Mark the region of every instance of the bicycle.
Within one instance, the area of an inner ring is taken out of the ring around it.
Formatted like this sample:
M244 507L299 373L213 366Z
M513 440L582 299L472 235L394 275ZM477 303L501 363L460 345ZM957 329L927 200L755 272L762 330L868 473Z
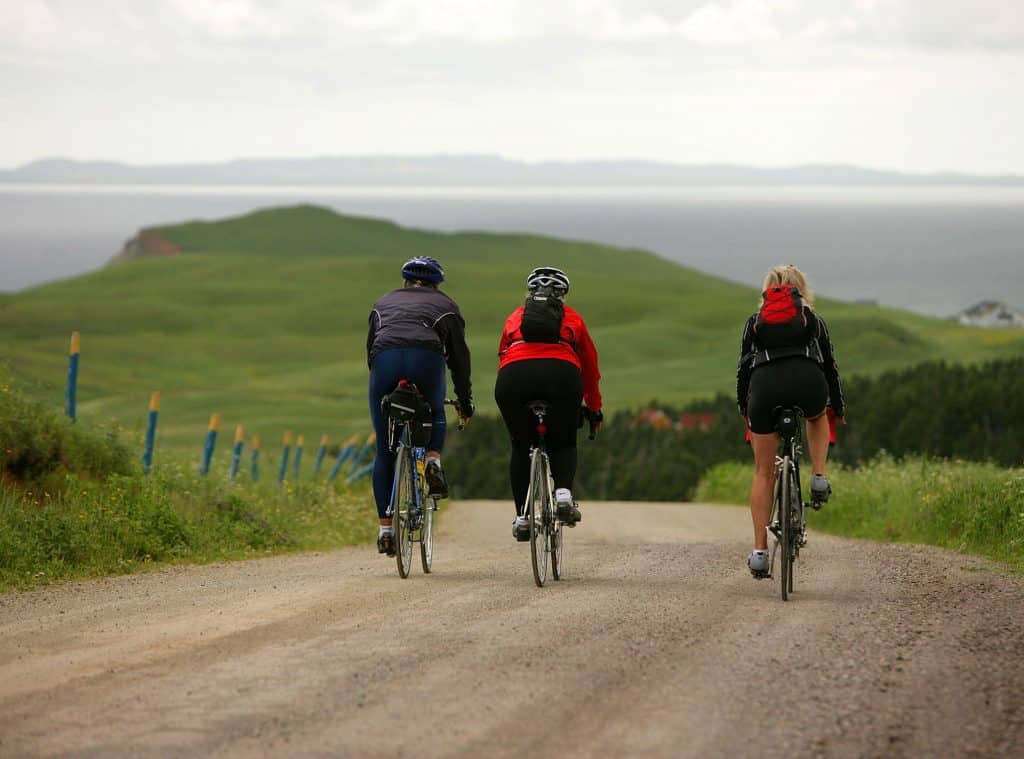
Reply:
M780 435L779 451L776 456L776 478L772 511L767 529L775 538L770 557L770 578L774 575L776 554L780 556L780 583L782 600L787 601L793 590L793 578L795 565L801 548L806 545L806 508L820 509L820 504L803 502L799 471L799 457L802 451L800 430L804 412L798 407L780 407L775 410L775 429Z
M438 497L428 496L425 479L426 447L429 441L432 425L432 409L415 385L402 379L394 390L382 400L382 409L388 421L389 446L396 451L395 473L390 500L386 513L392 520L396 559L399 575L404 579L409 576L413 562L413 544L419 542L421 563L424 574L432 572L434 514L438 509ZM444 404L457 407L457 401L445 399Z
M525 405L537 418L536 428L537 444L530 448L530 483L528 487L525 514L530 527L531 561L534 579L537 587L543 587L547 579L548 561L550 556L552 578L557 581L564 577L564 523L555 516L554 486L545 441L546 429L545 419L550 407L546 401L532 401ZM596 421L590 417L590 441L596 436Z

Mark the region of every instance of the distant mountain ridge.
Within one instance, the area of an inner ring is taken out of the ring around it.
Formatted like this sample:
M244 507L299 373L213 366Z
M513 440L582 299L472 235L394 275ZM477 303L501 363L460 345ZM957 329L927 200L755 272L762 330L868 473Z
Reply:
M462 155L329 156L309 158L249 158L220 163L173 164L136 166L112 161L81 161L59 158L37 160L11 170L0 170L0 182L58 184L255 184L282 185L559 187L580 186L737 186L828 185L853 186L887 185L900 186L1024 186L1024 175L986 176L949 172L918 174L876 170L837 164L825 164L775 168L761 168L722 164L690 165L634 160L524 162L495 156L466 154Z

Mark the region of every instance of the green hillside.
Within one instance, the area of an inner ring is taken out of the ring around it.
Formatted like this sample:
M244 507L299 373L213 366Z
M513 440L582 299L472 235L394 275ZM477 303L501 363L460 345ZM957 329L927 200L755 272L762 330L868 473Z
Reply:
M156 233L182 250L178 255L132 260L83 276L0 299L0 357L31 394L61 404L68 338L73 329L82 332L79 416L103 423L112 418L131 431L141 432L150 391L162 390L160 444L198 452L210 412L222 411L226 437L241 422L275 449L285 428L304 434L311 443L327 432L335 440L367 431L365 337L369 306L380 293L400 284L399 266L411 254L439 257L449 274L445 289L459 302L468 321L477 403L484 412L494 412L492 393L497 344L505 315L523 301L525 273L538 264L566 268L574 282L570 302L586 316L601 355L607 406L636 406L654 398L680 403L716 391L731 391L740 331L757 298L756 288L723 281L640 251L524 235L446 234L403 228L384 221L343 216L319 207L300 206L256 212L241 218L160 228ZM999 356L1024 354L1024 331L980 331L896 310L822 300L818 307L830 323L844 374L873 373L938 358L969 362Z

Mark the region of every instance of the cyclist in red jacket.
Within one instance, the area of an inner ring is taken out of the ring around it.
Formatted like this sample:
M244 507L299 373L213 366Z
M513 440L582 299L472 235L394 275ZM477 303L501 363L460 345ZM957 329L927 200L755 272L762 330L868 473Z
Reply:
M571 526L580 521L581 515L571 493L577 465L577 435L581 411L598 424L603 421L597 352L582 317L563 302L571 284L565 273L554 267L535 268L526 280L529 293L526 305L518 308L507 318L499 347L499 365L494 395L511 438L510 478L516 509L513 534L517 541L529 541L529 524L523 516L530 476L529 450L535 434L536 419L526 406L530 401L543 400L550 404L545 438L555 487L556 512L559 519Z

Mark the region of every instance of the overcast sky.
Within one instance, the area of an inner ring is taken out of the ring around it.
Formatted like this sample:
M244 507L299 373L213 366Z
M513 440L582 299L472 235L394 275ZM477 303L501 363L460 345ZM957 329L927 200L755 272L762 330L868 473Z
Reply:
M1024 0L189 0L0 0L0 167L9 168L46 155L150 163L216 161L239 157L420 153L489 153L524 159L644 158L685 163L721 162L770 166L831 162L916 171L948 169L986 173L1024 173Z

